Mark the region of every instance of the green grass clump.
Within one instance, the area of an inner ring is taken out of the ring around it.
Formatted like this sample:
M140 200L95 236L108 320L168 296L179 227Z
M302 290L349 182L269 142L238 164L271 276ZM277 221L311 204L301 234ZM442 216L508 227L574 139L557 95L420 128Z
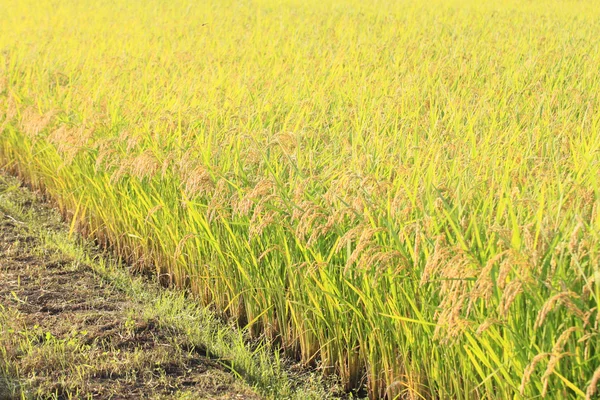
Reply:
M362 0L148 1L0 1L0 158L10 168L47 193L72 221L72 230L84 230L142 268L154 270L166 282L188 287L204 302L279 343L284 351L327 373L337 373L348 390L365 384L371 397L406 398L594 398L600 374L598 311L600 304L600 112L600 9L594 1L478 1L439 0L418 2Z

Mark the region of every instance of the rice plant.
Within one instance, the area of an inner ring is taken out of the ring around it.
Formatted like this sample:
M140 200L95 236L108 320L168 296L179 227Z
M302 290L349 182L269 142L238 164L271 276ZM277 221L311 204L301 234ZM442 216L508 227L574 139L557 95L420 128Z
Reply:
M164 283L189 288L199 300L277 344L284 353L328 374L337 374L347 390L365 387L371 398L420 399L595 398L600 390L599 318L600 294L600 7L592 0L489 1L313 0L98 1L0 0L0 156L1 164L47 194L71 222L71 228L97 239L141 270L153 270Z

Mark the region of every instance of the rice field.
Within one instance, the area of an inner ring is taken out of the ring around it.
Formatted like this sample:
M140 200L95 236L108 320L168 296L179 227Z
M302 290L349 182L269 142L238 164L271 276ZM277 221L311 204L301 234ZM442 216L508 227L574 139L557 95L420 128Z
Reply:
M599 398L600 383L600 6L593 0L488 1L266 0L105 0L0 0L0 164L44 192L70 221L71 232L80 231L112 249L138 269L153 271L164 283L189 288L200 301L248 328L250 336L272 340L285 354L330 375L338 375L346 390L366 389L370 398L417 399Z

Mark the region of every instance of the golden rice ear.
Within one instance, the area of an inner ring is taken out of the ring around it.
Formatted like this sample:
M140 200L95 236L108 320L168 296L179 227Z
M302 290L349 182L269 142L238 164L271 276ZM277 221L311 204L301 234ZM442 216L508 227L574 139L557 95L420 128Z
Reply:
M260 236L264 233L263 232L267 227L276 222L277 218L277 213L270 209L266 209L265 204L269 199L269 197L267 197L257 205L254 208L252 216L249 223L249 230L248 234L250 239Z
M540 353L534 357L530 363L525 369L522 378L521 384L519 388L519 394L524 395L526 385L528 384L535 370L536 365L543 359L552 355L549 353Z
M32 107L28 107L21 115L19 123L19 126L22 131L31 138L37 138L51 123L56 113L55 111L49 111L41 115L36 109Z
M523 285L522 281L518 279L514 279L505 287L498 309L499 314L505 317L508 313L512 304L516 300L517 296L523 292Z
M598 367L595 371L586 390L586 400L592 400L597 392L598 386L600 382L600 367Z
M131 171L131 160L127 159L122 159L110 176L110 182L114 184L118 182Z
M177 246L173 255L173 259L177 260L178 258L182 256L183 252L185 246L187 241L197 236L198 235L194 234L191 233L186 235L178 242Z
M145 150L145 151L136 156L128 163L131 174L138 179L142 180L146 178L151 178L155 176L159 171L161 166L159 162L156 157L151 150Z
M541 381L543 386L542 391L542 398L547 394L549 382L549 378L554 374L554 371L558 364L561 359L568 356L573 356L573 354L563 351L565 345L567 341L572 333L577 331L581 329L577 327L570 327L563 332L559 337L553 347L551 352L550 357L546 370L542 376Z
M493 294L494 287L500 279L499 277L495 283L492 276L492 269L507 255L508 251L503 251L488 260L483 268L478 272L478 276L472 289L470 295L470 304L469 309L478 299L489 300Z
M9 123L7 122L12 122L18 115L18 110L15 98L14 97L10 92L7 97L6 106L3 110L4 112L4 122Z
M535 324L534 323L534 328L540 328L549 313L554 310L555 306L562 304L571 305L572 308L575 307L572 303L570 299L579 297L577 294L571 291L565 292L560 292L549 298L546 301L538 313Z
M184 174L182 178L183 189L189 198L192 198L196 196L203 196L213 191L215 187L212 176L207 168L203 166L197 166L196 168Z

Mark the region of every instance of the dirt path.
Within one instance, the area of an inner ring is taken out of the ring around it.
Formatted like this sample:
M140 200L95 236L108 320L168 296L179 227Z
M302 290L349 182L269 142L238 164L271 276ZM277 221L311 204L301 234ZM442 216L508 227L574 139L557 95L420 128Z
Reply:
M90 267L83 265L58 246L49 242L43 233L66 229L47 207L39 205L33 198L16 200L0 195L0 399L20 398L21 391L34 398L72 398L117 399L162 398L258 399L257 395L217 361L207 356L205 350L190 344L184 333L161 322L147 312L148 305L137 302L95 273ZM34 228L30 222L20 220L19 215L33 215L42 222ZM0 181L0 194L8 192L6 181ZM14 196L24 196L16 190Z

